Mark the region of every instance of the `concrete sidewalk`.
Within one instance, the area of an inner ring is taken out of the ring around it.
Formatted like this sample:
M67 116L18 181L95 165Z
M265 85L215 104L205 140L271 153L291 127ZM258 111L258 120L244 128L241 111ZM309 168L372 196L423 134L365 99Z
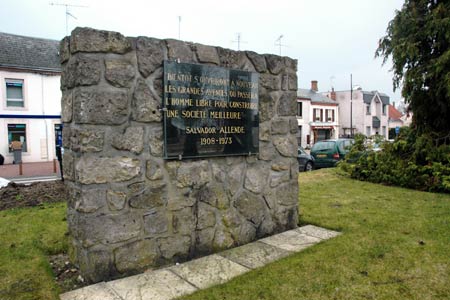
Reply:
M104 282L89 286L60 295L61 300L153 300L167 300L189 294L201 289L224 283L237 276L297 252L325 240L335 237L341 233L310 225L302 227L271 236L246 245L177 265L109 282Z
M35 180L41 177L44 178L49 178L60 179L60 172L59 163L57 160L55 163L51 161L49 162L23 163L22 166L22 174L20 174L20 165L14 164L0 165L0 177L5 178L9 180L14 182L18 181L22 182L26 179L30 178Z

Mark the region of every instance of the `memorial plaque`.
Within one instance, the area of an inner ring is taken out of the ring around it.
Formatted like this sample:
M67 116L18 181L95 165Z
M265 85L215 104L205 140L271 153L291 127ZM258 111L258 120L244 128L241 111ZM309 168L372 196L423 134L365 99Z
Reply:
M177 159L203 157L258 154L259 146L258 73L228 69L212 66L164 61L164 95L163 99L164 121L164 155L166 159L177 158Z

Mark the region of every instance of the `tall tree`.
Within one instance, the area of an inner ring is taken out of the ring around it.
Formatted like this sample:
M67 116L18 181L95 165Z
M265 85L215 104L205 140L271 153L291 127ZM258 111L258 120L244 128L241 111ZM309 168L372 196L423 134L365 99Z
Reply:
M394 89L402 87L402 94L413 113L413 123L419 132L426 132L430 131L445 135L450 134L450 0L406 0L401 10L396 12L394 19L389 22L386 36L380 39L378 48L375 57L383 57L383 63L392 57L394 77L393 77Z

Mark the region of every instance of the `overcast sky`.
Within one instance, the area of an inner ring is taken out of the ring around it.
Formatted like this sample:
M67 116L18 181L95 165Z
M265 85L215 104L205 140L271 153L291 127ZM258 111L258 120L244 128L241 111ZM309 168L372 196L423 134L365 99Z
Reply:
M379 38L385 35L388 23L403 4L403 0L279 0L272 1L256 0L189 1L185 0L121 0L0 0L0 31L14 34L47 38L61 40L66 34L66 11L64 6L50 5L51 2L87 6L85 7L69 7L69 11L76 19L69 17L68 22L69 32L78 26L117 31L127 36L146 36L160 38L176 38L180 35L182 40L234 49L238 50L237 36L240 32L241 40L240 49L264 53L280 54L280 47L275 45L281 34L281 54L298 60L299 88L310 88L310 80L319 80L319 91L329 91L333 85L336 90L348 90L350 86L350 74L353 74L353 85L359 85L365 90L377 90L391 96L391 102L400 100L400 91L393 92L391 65L381 66L382 60L373 58Z

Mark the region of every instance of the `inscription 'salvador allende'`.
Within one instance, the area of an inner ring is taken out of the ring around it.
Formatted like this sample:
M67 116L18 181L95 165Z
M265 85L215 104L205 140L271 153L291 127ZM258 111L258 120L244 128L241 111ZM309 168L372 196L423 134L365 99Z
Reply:
M256 73L192 64L177 63L165 61L164 66L164 100L165 158L172 158L251 154L258 153L258 128L259 124L258 113L258 74Z

